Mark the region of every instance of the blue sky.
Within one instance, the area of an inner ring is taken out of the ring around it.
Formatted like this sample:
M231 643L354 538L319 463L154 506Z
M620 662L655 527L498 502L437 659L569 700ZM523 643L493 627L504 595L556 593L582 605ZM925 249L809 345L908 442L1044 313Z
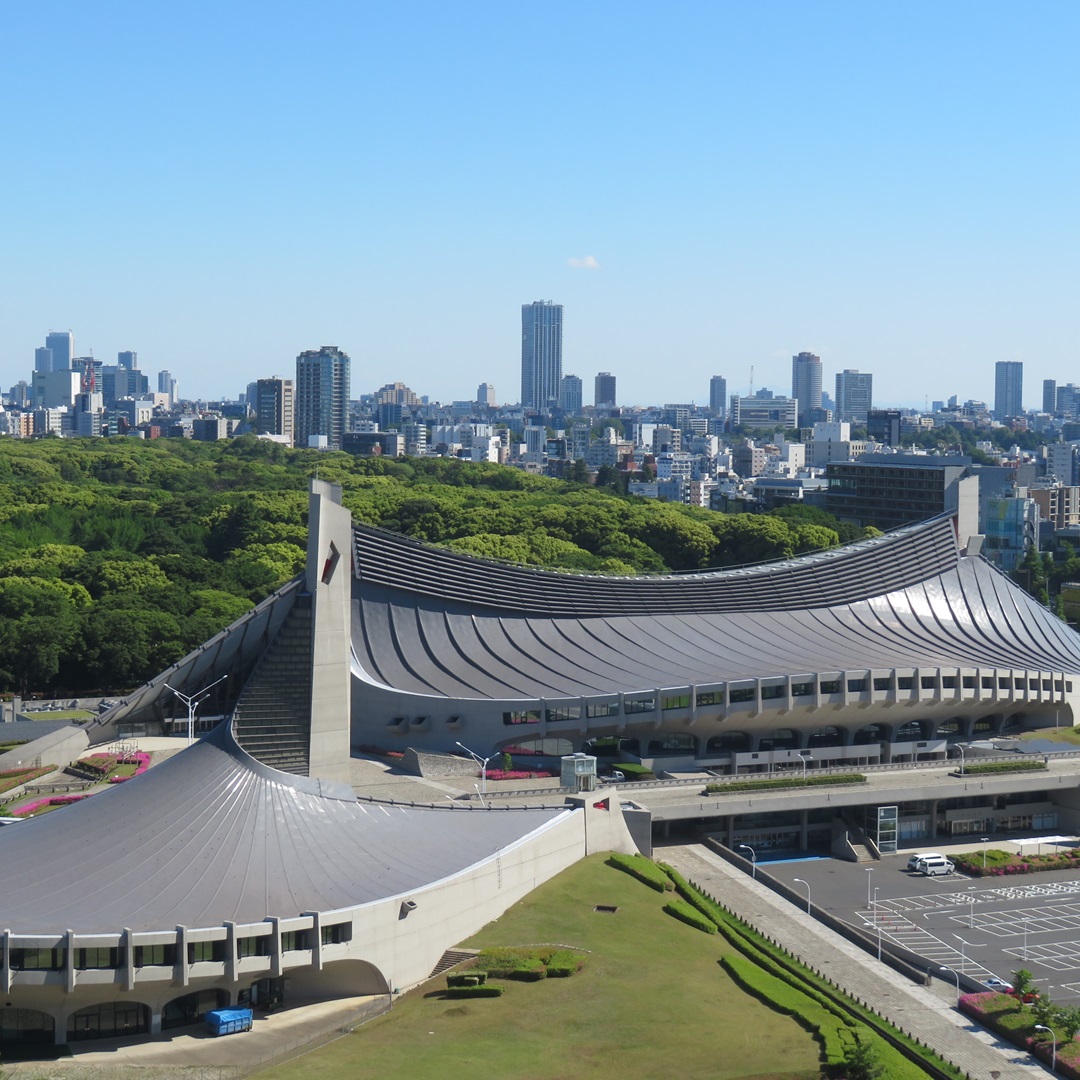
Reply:
M876 404L916 403L957 393L992 400L994 360L1025 361L1025 404L1039 404L1042 378L1079 382L1078 4L773 2L383 3L141 3L0 2L0 190L5 211L0 252L0 384L27 377L48 329L72 329L78 351L114 361L117 349L137 349L143 371L172 370L185 396L235 396L255 377L291 373L298 350L334 343L351 353L354 396L398 378L435 399L470 398L483 380L506 402L519 398L520 304L552 298L565 307L564 370L584 377L613 371L622 403L707 400L709 376L725 374L733 391L755 384L789 392L791 354L808 349L823 357L826 390L843 367L874 372Z

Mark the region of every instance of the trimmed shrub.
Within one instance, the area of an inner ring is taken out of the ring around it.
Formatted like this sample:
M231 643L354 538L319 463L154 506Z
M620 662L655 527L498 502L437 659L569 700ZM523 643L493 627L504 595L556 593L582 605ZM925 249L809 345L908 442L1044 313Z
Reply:
M547 977L547 970L545 965L539 958L529 958L521 961L515 969L510 973L510 977L518 981L540 981Z
M686 901L680 899L666 902L663 910L670 915L689 925L706 933L713 934L717 933L717 927L713 922Z
M469 971L451 973L446 976L448 987L481 985L485 984L487 977L487 972L476 970L467 970Z
M481 985L449 987L443 994L445 998L497 997L502 995L504 988L494 985L485 984Z
M717 794L761 790L797 788L809 786L826 786L860 784L868 782L864 774L839 774L828 776L819 776L808 775L805 780L801 777L793 778L750 780L707 784L704 790L706 794Z
M610 765L612 769L621 771L627 779L632 781L649 780L656 778L654 772L649 768L638 763L626 762L621 762Z
M1040 760L1025 759L1012 762L996 762L977 764L970 764L965 766L962 775L958 770L954 775L958 776L981 775L1000 773L1009 773L1029 771L1043 771L1048 768L1047 764Z
M612 853L607 860L609 864L630 874L657 891L671 891L675 888L669 876L653 861L642 855L628 855L620 853Z

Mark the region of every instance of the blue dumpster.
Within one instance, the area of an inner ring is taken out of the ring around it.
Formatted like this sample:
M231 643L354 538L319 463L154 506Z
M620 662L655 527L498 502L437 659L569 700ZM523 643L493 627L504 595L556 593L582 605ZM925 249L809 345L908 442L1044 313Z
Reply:
M251 1030L253 1021L253 1010L246 1008L220 1009L207 1012L205 1018L207 1028L212 1035L222 1035Z

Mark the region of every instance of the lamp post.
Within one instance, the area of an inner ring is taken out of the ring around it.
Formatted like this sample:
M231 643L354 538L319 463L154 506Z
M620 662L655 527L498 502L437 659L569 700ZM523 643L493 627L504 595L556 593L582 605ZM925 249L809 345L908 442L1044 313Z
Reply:
M1023 921L1024 934L1023 941L1023 962L1026 964L1028 960L1028 937L1029 919L1025 918Z
M972 929L974 925L974 907L976 902L975 887L970 887L968 895L968 900L970 908L969 915L969 929Z
M1035 1030L1040 1031L1045 1031L1051 1034L1052 1038L1052 1057L1051 1070L1056 1071L1056 1034L1052 1028L1047 1025L1035 1024Z
M741 850L745 850L750 852L752 865L752 879L756 879L756 854L754 850L750 845L744 844L739 844L738 847Z
M188 746L192 745L194 738L194 732L195 716L198 706L205 698L213 687L228 678L228 675L224 675L192 695L185 695L167 683L164 685L184 703L188 711Z
M454 744L466 751L481 768L481 777L482 779L481 794L486 794L487 766L488 762L493 759L496 755L492 755L484 759L459 741Z
M959 974L954 969L944 966L940 966L938 970L945 972L949 972L954 975L956 982L956 999L958 1005L960 998L960 991Z
M802 780L805 782L807 778L807 764L809 760L813 760L812 754L808 751L799 751L798 754L802 762L803 771L802 774Z
M965 773L965 753L964 746L958 742L955 747L959 752L961 761L959 775L964 777Z
M874 869L873 867L866 867L865 870L867 874L867 908L871 907L871 875Z
M804 879L794 878L792 883L797 883L802 885L806 888L807 894L807 914L811 914L811 909L810 886Z
M877 958L880 962L882 954L882 931L880 915L877 906L877 898L880 887L875 887L873 891L873 917L876 924L877 932Z
M980 839L983 846L983 850L982 854L983 858L982 865L983 870L985 871L987 863L987 852L986 845L989 841L990 838L984 837Z
M966 947L978 947L985 943L971 943L967 942L958 935L952 934L961 944L961 971L966 973L966 955L965 951Z

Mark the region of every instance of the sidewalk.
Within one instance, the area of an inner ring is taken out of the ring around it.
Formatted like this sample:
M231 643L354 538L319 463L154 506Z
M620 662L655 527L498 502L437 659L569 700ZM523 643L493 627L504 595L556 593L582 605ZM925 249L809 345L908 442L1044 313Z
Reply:
M953 995L943 999L929 988L917 986L833 932L799 909L703 847L688 845L656 847L653 857L667 863L714 897L717 901L768 936L783 943L795 957L863 1001L896 1026L933 1046L942 1056L977 1080L1042 1077L1054 1075L1033 1057L975 1025L952 1005Z

